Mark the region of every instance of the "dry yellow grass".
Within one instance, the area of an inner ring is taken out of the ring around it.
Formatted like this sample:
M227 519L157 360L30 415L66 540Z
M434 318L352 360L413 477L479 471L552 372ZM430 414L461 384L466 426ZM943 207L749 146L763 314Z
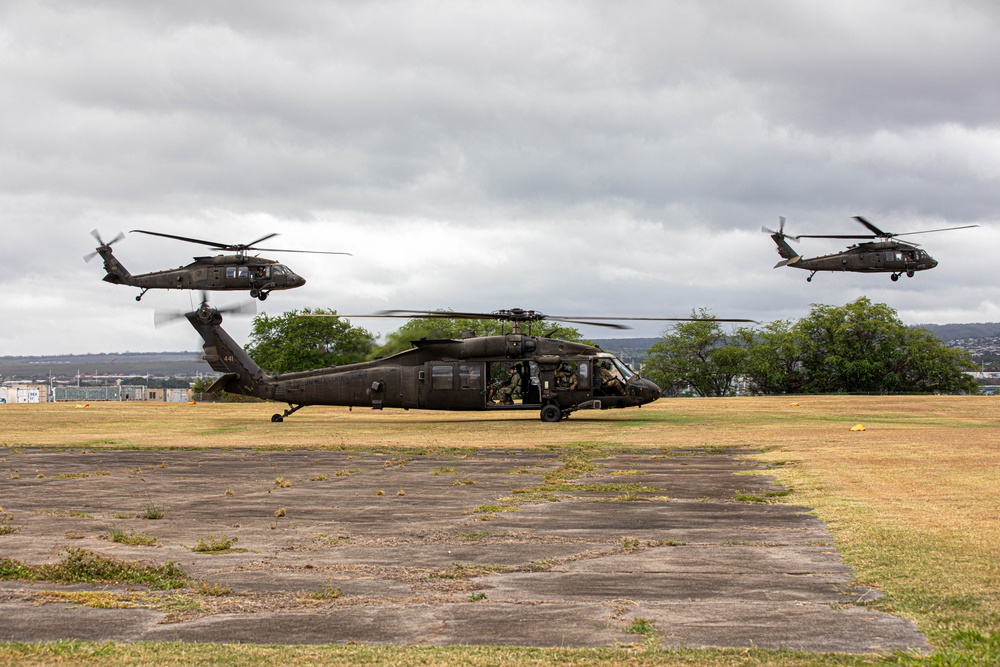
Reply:
M769 472L795 491L783 500L810 506L829 524L858 579L888 593L880 607L915 619L939 650L960 650L971 641L972 652L952 664L989 664L1000 642L1000 422L1000 398L984 397L803 397L663 400L641 409L578 413L562 424L543 424L536 413L470 413L354 410L311 406L277 425L268 421L277 404L195 404L96 403L84 410L69 404L7 405L0 407L0 444L10 447L121 448L215 447L333 448L416 451L437 449L520 448L657 451L705 447L740 449L757 459L779 464ZM741 658L716 654L672 656L682 664L765 664ZM392 655L401 664L419 660L416 652ZM826 658L786 664L831 664ZM860 422L867 430L855 433L849 429ZM511 661L526 657L511 648ZM589 665L586 652L575 657ZM446 653L450 662L461 655Z

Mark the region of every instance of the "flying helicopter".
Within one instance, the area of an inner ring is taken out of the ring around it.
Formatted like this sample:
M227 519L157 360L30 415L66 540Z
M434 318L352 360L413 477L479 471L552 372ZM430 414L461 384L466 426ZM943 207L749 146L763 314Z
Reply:
M222 311L203 303L197 310L176 315L187 319L204 340L204 359L221 375L207 391L224 391L288 403L289 408L270 417L276 423L308 405L471 411L538 411L543 422L559 422L577 410L592 409L602 410L638 406L657 400L662 392L656 384L640 376L612 354L592 345L521 333L521 324L546 320L627 329L616 320L685 321L698 318L661 318L557 317L518 308L487 313L464 313L433 311L386 311L371 315L319 315L331 317L372 317L490 319L512 323L510 334L452 339L412 341L412 348L381 359L335 367L268 376L222 328ZM496 388L494 378L505 384ZM752 322L739 319L720 322Z
M968 225L912 232L894 233L883 231L862 216L853 216L855 220L873 233L865 235L788 235L784 233L785 217L779 217L779 231L762 226L762 231L769 234L776 244L778 253L783 259L776 264L774 268L785 266L812 271L806 281L810 282L818 271L842 271L872 273L890 273L891 281L896 282L903 273L912 278L916 271L928 270L937 266L938 262L917 244L895 240L900 236L972 228L980 225ZM856 244L841 252L808 258L801 256L787 243L785 239L797 240L802 238L859 239L875 239Z
M135 232L205 245L215 250L236 252L208 257L195 257L193 263L175 269L132 275L113 254L111 246L125 237L121 232L106 244L96 229L91 232L100 245L83 259L88 262L98 255L102 257L107 274L103 280L115 284L134 286L142 290L134 299L138 302L149 289L175 289L220 291L248 290L251 297L264 301L271 291L292 289L304 285L306 281L285 265L271 259L249 255L249 251L285 252L346 255L351 253L267 248L258 248L257 244L278 235L273 232L247 244L226 244L143 230L131 230Z

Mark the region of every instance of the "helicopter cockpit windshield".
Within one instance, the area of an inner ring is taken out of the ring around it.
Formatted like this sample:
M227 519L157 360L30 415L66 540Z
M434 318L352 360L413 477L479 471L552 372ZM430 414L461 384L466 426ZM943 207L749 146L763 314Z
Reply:
M622 361L615 357L612 357L612 361L615 367L622 376L626 381L636 374L626 365Z

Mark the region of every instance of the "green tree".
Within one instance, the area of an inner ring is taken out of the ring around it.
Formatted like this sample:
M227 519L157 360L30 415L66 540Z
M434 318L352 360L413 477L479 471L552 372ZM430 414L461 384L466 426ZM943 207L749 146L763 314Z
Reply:
M907 327L898 317L895 310L885 304L873 303L865 296L841 307L814 304L808 316L797 323L794 328L803 343L802 365L806 380L805 389L810 392L864 392L877 393L943 391L974 391L974 382L961 371L972 364L967 355L950 349L926 331Z
M314 310L307 308L301 312L294 310L275 317L263 313L254 317L248 343L245 348L250 357L262 368L275 373L285 373L357 362L368 358L374 345L374 339L371 333L360 327L354 327L348 321L335 317L337 311L320 309ZM333 317L310 317L302 315L333 315Z
M960 392L977 393L979 388L975 379L963 371L975 370L976 366L968 352L947 347L934 334L923 328L909 329L905 351L907 363L902 372L907 391L924 393L929 392L944 392L949 393Z
M422 339L451 339L466 336L486 336L501 335L512 331L512 323L486 319L412 318L398 329L386 336L386 342L375 351L377 356L388 356L409 349L412 341ZM548 336L569 341L580 342L584 339L576 328L557 325L544 322L522 324L522 332ZM445 314L449 311L437 311Z
M684 322L672 325L661 339L650 348L643 373L666 390L679 391L689 387L699 396L727 396L733 392L733 380L741 374L748 351L741 346L730 342L718 323L706 309L692 310L691 316L700 319L696 321Z
M802 368L803 346L801 337L795 329L795 324L789 320L780 320L766 324L762 328L742 327L736 330L734 338L747 350L743 371L753 392L770 395L796 393L802 392L805 379Z

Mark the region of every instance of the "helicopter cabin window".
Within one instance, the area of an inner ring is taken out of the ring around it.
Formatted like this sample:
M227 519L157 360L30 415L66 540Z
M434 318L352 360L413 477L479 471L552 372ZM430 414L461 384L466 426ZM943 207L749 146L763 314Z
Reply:
M237 279L248 279L249 275L249 269L245 266L238 267L226 267L226 278L230 280Z
M574 390L579 388L580 373L579 362L565 360L560 363L555 372L555 388L558 390Z
M482 387L482 366L478 364L460 364L459 369L460 389L469 389L480 390Z
M431 367L431 385L433 390L449 390L454 388L454 375L452 365L436 365Z

